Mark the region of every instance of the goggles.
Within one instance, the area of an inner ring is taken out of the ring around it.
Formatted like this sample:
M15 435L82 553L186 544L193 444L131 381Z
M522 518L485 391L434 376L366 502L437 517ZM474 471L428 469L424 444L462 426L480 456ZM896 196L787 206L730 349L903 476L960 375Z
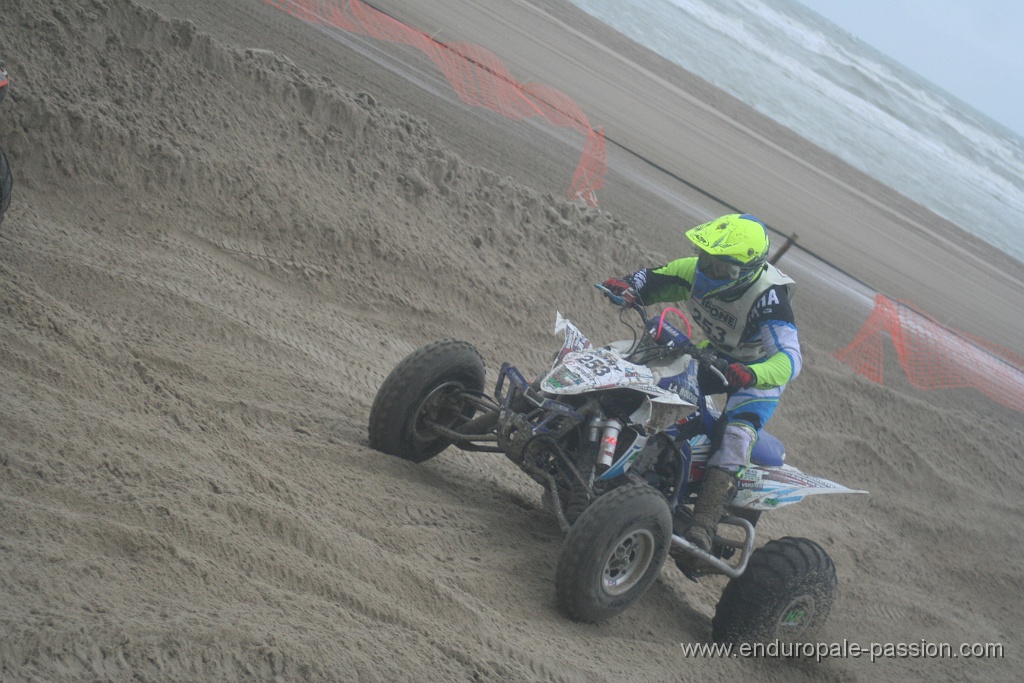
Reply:
M741 273L741 266L726 257L719 257L698 248L696 249L698 257L697 269L702 274L712 280L720 281L725 280L735 280L739 278Z

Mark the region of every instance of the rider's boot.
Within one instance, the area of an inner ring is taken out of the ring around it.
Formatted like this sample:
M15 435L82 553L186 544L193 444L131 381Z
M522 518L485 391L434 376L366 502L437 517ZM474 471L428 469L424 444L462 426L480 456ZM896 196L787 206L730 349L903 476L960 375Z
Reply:
M736 492L736 476L732 473L713 467L708 469L693 510L693 524L684 534L685 539L705 551L710 551L718 524L723 515L725 506Z
M739 422L733 422L726 425L722 437L721 445L709 460L709 465L693 511L694 525L683 535L687 540L706 551L710 550L718 524L723 514L725 505L730 501L737 489L737 477L735 473L740 472L746 465L758 434L750 425Z

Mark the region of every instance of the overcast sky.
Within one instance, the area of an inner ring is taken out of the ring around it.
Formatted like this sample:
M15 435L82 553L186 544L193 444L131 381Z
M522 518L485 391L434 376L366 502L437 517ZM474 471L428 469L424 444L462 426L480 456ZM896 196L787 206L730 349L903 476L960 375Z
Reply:
M1024 0L799 0L802 4L1018 134L1024 137Z

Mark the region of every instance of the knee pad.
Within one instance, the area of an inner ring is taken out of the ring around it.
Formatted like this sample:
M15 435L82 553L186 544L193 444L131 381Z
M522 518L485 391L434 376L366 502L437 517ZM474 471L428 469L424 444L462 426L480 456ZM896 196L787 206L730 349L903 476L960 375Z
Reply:
M728 423L722 433L720 446L708 461L708 466L719 468L734 474L747 466L752 449L757 437L757 432L749 425L742 423Z

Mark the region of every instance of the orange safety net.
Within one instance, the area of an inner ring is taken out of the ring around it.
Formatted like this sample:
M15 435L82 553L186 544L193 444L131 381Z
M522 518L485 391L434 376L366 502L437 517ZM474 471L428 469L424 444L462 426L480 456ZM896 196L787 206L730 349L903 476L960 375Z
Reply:
M899 361L912 385L922 389L970 387L979 390L994 400L1013 409L1024 412L1024 358L973 335L945 327L906 303L878 294L875 299L874 309L851 344L833 355L848 364L858 373L878 383L883 383L883 352L884 332L892 338Z
M606 163L605 139L601 129L594 130L582 110L571 98L554 88L534 83L519 83L499 58L480 46L464 43L441 43L425 33L409 26L357 0L263 0L310 23L413 47L421 51L440 69L462 101L470 105L490 109L512 119L519 120L535 116L542 118L552 125L576 129L586 136L583 153L577 166L569 193L570 198L583 200L592 206L597 204L596 191L603 186Z

